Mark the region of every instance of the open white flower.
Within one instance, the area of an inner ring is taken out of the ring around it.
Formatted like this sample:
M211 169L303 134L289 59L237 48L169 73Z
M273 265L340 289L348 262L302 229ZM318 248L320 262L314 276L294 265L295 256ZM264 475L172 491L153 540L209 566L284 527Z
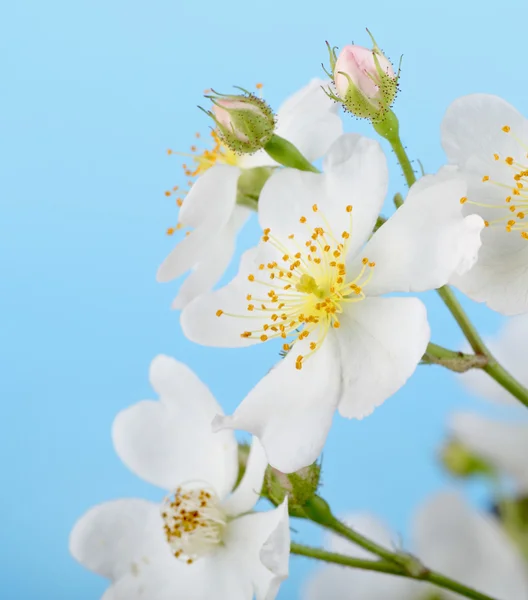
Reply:
M428 500L416 514L412 536L416 555L428 567L500 600L528 600L528 583L523 561L493 516L477 512L456 495L449 493L441 493ZM461 599L460 595L420 582L403 579L390 575L364 571L332 565L322 568L307 584L304 600L341 600L352 597L356 600L449 600ZM390 547L396 538L374 517L361 515L351 517L348 522L360 532L381 544ZM327 542L332 551L363 558L375 558L347 541L332 535Z
M488 225L482 236L483 245L477 263L471 271L461 277L454 277L453 284L475 301L486 302L491 309L508 315L522 313L528 310L528 122L514 107L498 97L481 93L460 98L450 106L442 123L442 143L450 163L457 165L468 183L466 210L480 214Z
M237 234L250 215L250 209L237 204L237 189L239 177L246 169L278 166L263 149L252 155L237 155L224 146L217 134L213 131L214 147L200 152L194 147L193 166L184 165L186 176L198 178L183 201L178 199L181 205L178 228L192 228L188 235L179 242L159 268L157 275L158 281L166 282L176 278L191 270L173 303L173 308L181 309L191 300L212 288L222 276L233 256ZM321 88L325 81L315 79L285 102L278 111L275 133L293 143L308 160L313 161L324 155L333 141L342 133L342 123L337 113L338 105L329 99Z
M349 133L337 139L325 157L322 175L285 169L264 185L259 202L259 220L264 232L261 243L242 257L239 273L227 287L201 296L185 308L181 317L184 332L191 340L205 345L235 347L282 337L287 356L255 386L233 415L216 419L216 428L230 427L247 430L261 438L270 463L282 472L292 472L312 463L322 450L336 407L344 417L363 418L401 387L413 373L426 348L430 334L424 305L417 298L379 297L389 292L418 292L443 286L454 271L468 269L476 258L482 221L478 216L462 217L459 200L465 193L465 184L447 172L423 178L412 188L403 207L368 240L384 200L387 184L386 160L378 142Z
M237 444L232 432L211 433L211 418L222 410L207 388L186 365L165 356L157 356L151 365L150 379L161 400L140 402L118 414L113 424L113 439L117 453L132 471L147 481L168 491L165 500L160 504L137 499L122 499L92 507L76 524L70 536L70 549L74 557L87 568L111 580L112 584L104 595L104 600L173 600L177 598L188 600L252 600L274 600L281 582L288 574L289 544L288 512L286 503L268 512L251 512L259 497L267 462L260 443L254 438L244 477L232 494L238 471Z
M473 413L460 412L452 415L449 425L451 435L479 457L502 473L511 477L520 492L528 494L528 422L518 422L492 419Z
M526 354L528 350L528 315L521 315L510 318L502 328L497 336L485 342L500 364L504 366L522 385L528 386L528 371L526 367ZM459 376L464 385L475 395L503 404L510 404L516 406L521 406L514 396L480 369L473 369Z

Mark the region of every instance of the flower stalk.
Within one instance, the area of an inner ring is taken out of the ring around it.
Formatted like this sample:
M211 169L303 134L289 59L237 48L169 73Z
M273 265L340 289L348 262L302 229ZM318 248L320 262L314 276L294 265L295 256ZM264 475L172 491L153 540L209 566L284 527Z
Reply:
M339 554L294 543L291 544L291 553L340 565L367 570L387 573L416 580L426 581L444 589L453 591L467 598L478 600L495 600L494 598L429 569L422 564L419 559L410 554L398 551L394 552L380 545L347 526L333 515L327 502L319 496L314 496L305 507L305 517L359 546L382 560L367 560Z

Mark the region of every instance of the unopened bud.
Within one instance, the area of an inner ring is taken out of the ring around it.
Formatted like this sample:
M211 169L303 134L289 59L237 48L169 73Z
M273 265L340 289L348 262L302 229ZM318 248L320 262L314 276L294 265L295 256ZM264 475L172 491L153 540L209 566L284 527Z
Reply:
M275 119L273 112L265 101L248 92L243 95L222 95L218 94L205 96L213 103L212 111L204 111L214 120L223 143L234 152L241 153L253 153L264 147L269 141L274 133Z
M456 440L449 440L441 450L440 457L443 464L447 471L458 477L467 478L476 475L491 475L494 469L482 459L474 454L463 444Z
M317 491L319 484L321 468L317 463L313 464L293 473L285 474L270 466L267 469L264 482L263 492L274 504L279 505L287 495L290 514L302 513L302 508L313 498Z
M332 73L335 89L335 93L329 89L328 95L342 104L346 110L358 117L377 121L381 120L390 108L398 89L399 74L395 73L392 64L383 54L372 37L374 47L370 49L355 45L346 45L337 56L334 48L329 48Z

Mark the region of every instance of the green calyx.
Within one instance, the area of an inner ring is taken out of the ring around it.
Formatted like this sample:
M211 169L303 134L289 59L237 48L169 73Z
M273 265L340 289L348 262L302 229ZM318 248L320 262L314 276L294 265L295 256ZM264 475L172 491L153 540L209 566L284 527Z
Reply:
M249 169L244 169L238 180L237 191L237 204L256 210L258 205L258 200L263 187L266 182L274 171L274 167L257 167Z
M205 96L214 104L213 111L205 111L215 122L218 133L223 143L234 152L242 154L251 154L263 148L269 141L274 133L275 125L275 116L272 110L264 100L245 90L241 90L245 94L237 95L225 95L217 93Z
M490 477L494 476L494 469L482 459L471 452L465 445L454 439L447 442L442 449L440 454L441 462L448 472L457 477L463 478L467 478L479 475L484 475Z
M266 497L275 505L281 504L286 496L288 496L288 504L290 515L298 517L305 517L305 511L308 504L314 497L317 491L320 479L321 467L316 463L315 463L296 472L287 474L281 472L269 465L266 471L262 493Z

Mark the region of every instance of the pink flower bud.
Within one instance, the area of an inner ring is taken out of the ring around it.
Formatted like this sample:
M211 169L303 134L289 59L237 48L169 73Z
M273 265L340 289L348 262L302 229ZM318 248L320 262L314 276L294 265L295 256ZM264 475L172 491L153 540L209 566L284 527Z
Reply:
M355 86L370 100L378 101L382 96L382 79L379 73L374 56L375 51L360 46L352 45L347 45L342 50L335 65L335 82L336 88L340 96L345 97L350 84L347 75ZM377 54L377 59L379 67L384 74L393 79L396 78L392 65L388 59L382 54Z
M236 152L247 153L252 153L264 147L274 133L274 115L268 105L261 99L249 93L247 95L213 96L207 96L213 101L212 112L207 113L215 120L221 139L229 148Z
M331 66L335 87L336 97L330 89L329 96L342 103L346 109L358 117L369 118L374 122L381 120L390 108L396 94L398 86L398 76L394 71L392 64L382 53L374 41L374 48L370 49L355 45L346 45L337 57L335 50L329 46Z

